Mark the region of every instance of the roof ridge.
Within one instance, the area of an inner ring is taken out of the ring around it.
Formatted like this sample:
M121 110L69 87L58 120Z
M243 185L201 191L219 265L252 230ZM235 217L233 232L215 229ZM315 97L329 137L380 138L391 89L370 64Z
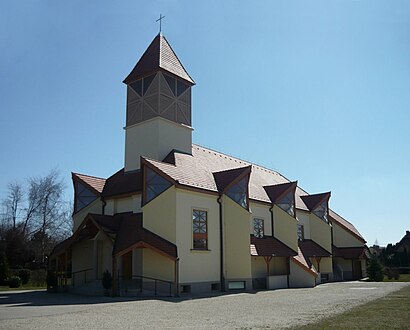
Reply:
M72 174L77 175L87 176L87 177L99 179L104 180L108 180L105 178L99 177L86 174L74 172L72 172Z
M202 146L198 144L193 143L192 146L194 146L208 150L226 157L234 159L244 163L246 163L253 166L280 176L284 179L288 181L288 182L292 182L291 180L286 177L278 171L273 169L270 169L264 166L242 159L238 157L233 156L226 154L214 149L207 147Z

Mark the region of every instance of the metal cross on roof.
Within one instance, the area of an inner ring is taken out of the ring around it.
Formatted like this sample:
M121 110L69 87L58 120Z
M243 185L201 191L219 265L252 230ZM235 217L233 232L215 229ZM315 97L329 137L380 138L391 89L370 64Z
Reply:
M157 23L159 20L160 26L159 31L161 34L162 28L162 19L166 17L164 15L163 17L161 13L159 19L156 20Z

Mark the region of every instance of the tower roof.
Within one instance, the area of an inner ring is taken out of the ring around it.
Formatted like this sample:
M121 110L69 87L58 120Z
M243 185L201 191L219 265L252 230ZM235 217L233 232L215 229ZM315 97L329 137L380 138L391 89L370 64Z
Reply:
M128 84L146 75L157 71L161 69L181 78L191 84L196 84L189 75L181 63L166 39L160 32L154 39L144 53L129 75L125 78L124 83Z

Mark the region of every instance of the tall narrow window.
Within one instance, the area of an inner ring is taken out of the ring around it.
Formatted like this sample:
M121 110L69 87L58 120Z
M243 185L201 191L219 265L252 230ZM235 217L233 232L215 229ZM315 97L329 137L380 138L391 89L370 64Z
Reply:
M204 250L206 250L208 247L207 213L206 211L198 210L193 210L192 221L193 219L193 249Z
M229 197L241 206L247 209L248 207L248 202L247 198L248 194L248 177L246 176L237 183L235 184L226 191L226 195Z
M280 208L289 214L289 215L294 216L294 202L295 204L294 196L294 191L291 191L287 193L277 204Z
M313 210L313 213L321 219L326 222L328 222L328 205L327 201L323 201L320 205Z
M253 220L253 227L254 237L261 238L265 237L264 236L264 221L263 219L255 218Z
M298 239L299 241L303 241L304 239L304 226L300 224L298 224L297 227L297 233Z
M77 181L75 195L76 195L75 206L75 210L76 212L80 210L88 205L98 198L97 197L96 194L92 192L83 185Z
M172 184L164 178L148 167L146 165L145 170L145 202L148 203L171 186Z

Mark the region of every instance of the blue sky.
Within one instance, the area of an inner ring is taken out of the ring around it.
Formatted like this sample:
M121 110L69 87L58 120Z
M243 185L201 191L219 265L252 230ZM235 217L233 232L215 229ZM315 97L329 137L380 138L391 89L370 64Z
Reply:
M4 196L7 182L44 174L58 166L67 184L67 198L72 198L70 171L106 177L123 167L126 88L122 82L159 30L155 18L165 15L162 31L197 84L193 90L193 110L194 142L279 171L312 194L332 190L331 207L356 225L370 245L377 240L382 245L399 240L410 227L410 173L410 1L107 1L4 1L0 1L0 110L0 197Z

